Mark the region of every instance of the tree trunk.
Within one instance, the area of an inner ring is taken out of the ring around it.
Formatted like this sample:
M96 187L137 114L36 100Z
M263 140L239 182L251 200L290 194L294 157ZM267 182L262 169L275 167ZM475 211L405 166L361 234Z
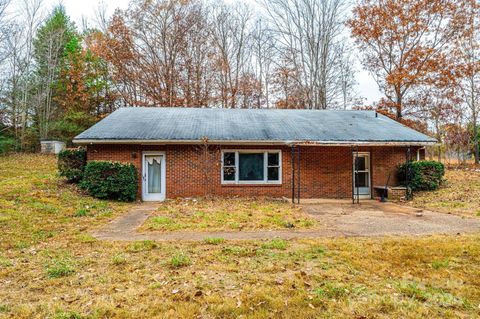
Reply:
M477 115L475 114L473 117L473 134L474 150L475 164L477 164L478 165L480 161L480 155L478 135Z
M402 103L402 97L399 92L397 92L397 96L396 103L395 108L396 106L396 120L399 121L401 120L403 116L402 111L403 108Z

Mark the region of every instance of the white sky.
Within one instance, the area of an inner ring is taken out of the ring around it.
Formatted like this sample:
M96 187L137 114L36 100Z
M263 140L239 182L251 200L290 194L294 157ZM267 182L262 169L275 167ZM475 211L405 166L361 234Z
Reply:
M100 2L106 3L108 14L111 15L117 7L123 9L127 7L129 0L48 0L44 0L44 8L47 12L57 4L62 3L65 7L68 15L76 22L78 26L81 26L82 18L89 20L94 18L96 8L97 8ZM356 90L358 94L366 99L365 103L369 104L379 100L382 96L378 89L377 85L368 72L362 69L360 63L358 63L359 72L356 77L357 85ZM251 4L253 0L242 0Z

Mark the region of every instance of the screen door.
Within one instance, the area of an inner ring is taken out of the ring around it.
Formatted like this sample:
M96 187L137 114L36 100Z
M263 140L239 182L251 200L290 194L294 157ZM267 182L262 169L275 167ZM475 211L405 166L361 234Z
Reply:
M358 194L367 197L371 195L370 190L371 190L370 183L370 153L358 153L354 152L353 155L354 164L353 166L354 170L353 175L354 173L354 194L357 195L358 190Z
M165 157L164 153L160 152L149 152L143 154L142 194L142 199L145 201L160 201L165 199Z

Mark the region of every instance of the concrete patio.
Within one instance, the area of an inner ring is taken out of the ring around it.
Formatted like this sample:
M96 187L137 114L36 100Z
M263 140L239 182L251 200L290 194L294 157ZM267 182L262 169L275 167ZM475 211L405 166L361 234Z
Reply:
M285 239L331 237L347 237L400 236L417 236L439 234L458 234L480 232L480 219L427 211L393 203L382 203L372 200L363 200L358 204L353 204L347 200L304 200L300 206L313 218L319 221L320 225L319 229L305 230L269 230L247 231L228 231L206 232L197 231L153 232L137 233L137 228L141 226L151 214L162 203L146 203L140 204L124 215L116 219L94 232L93 236L101 240L133 241L138 240L173 241L200 241L206 238L217 237L229 240L253 240L279 238Z

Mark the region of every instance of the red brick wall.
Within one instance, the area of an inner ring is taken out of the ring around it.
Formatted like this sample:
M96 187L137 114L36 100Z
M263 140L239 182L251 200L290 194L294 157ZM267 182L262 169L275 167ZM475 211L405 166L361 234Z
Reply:
M206 156L202 146L182 145L166 145L162 146L144 145L108 145L88 145L87 150L88 160L107 160L133 163L137 167L140 177L142 165L142 151L166 151L166 198L201 196L206 195L233 196L248 196L291 197L292 183L291 148L274 146L268 147L264 146L254 147L212 146ZM352 165L353 159L351 147L329 147L305 146L300 148L300 189L302 198L344 198L351 197L352 189ZM282 185L221 185L220 149L278 149L282 150ZM406 148L398 147L359 147L360 152L371 152L371 185L385 185L387 178L391 174L389 185L396 185L396 166L406 161ZM416 155L416 149L412 148L412 154ZM141 178L138 185L141 190ZM297 178L296 174L295 181L297 187Z

